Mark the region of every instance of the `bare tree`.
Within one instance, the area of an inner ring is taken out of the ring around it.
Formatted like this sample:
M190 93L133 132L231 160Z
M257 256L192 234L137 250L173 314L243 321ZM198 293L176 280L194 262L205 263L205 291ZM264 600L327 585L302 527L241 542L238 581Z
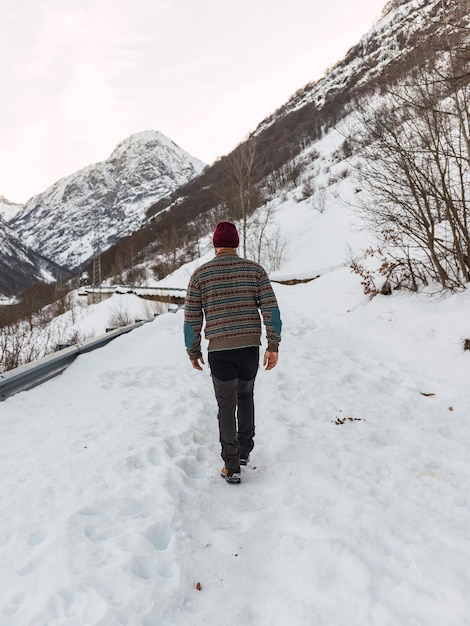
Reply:
M286 239L282 234L280 226L274 223L275 210L272 203L268 203L264 209L260 209L255 213L250 221L247 242L247 252L248 256L265 267L268 272L278 270L286 249Z
M259 189L255 182L259 176L260 164L256 154L256 145L254 140L248 140L241 144L228 156L224 160L224 184L222 188L222 199L229 211L230 217L235 221L241 220L241 226L243 256L247 255L247 242L249 223L249 218L261 201Z
M58 344L75 343L84 339L83 335L78 331L71 329L67 322L52 320L45 327L34 324L31 329L28 320L16 320L0 326L0 373L10 370L40 358L55 351Z
M397 85L386 94L380 107L363 109L361 115L361 131L354 136L366 163L361 172L368 200L360 208L369 227L376 235L382 258L381 273L399 284L416 289L421 284L437 282L445 289L458 289L466 286L470 279L470 241L469 222L470 164L469 111L470 90L469 81L458 80L451 51L447 51L433 64L428 62L419 66L404 83ZM460 78L470 64L470 56L459 64Z

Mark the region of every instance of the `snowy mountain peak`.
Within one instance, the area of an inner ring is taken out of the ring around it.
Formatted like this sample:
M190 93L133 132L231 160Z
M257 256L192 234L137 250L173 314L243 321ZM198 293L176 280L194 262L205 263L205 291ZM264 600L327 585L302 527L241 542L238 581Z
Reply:
M107 160L89 166L58 181L44 192L30 199L19 213L10 220L10 225L25 244L37 252L68 268L76 268L91 258L97 249L103 251L119 239L129 235L140 227L150 206L199 174L205 164L191 156L160 132L149 130L131 136L119 143Z
M183 150L173 141L159 131L148 130L133 134L119 143L113 151L108 160L115 161L124 157L130 160L134 158L141 160L144 155L150 152L158 153L160 157L164 156L168 156L173 153L176 156L185 155L188 160L194 162L194 164L202 168L204 164L187 153Z

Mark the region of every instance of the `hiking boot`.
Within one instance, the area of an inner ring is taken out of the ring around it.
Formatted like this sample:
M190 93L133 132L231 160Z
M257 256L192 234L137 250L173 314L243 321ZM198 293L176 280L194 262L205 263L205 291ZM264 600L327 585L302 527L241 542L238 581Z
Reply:
M245 457L241 456L240 459L240 465L246 466L248 463L250 459L250 455L248 453Z
M227 482L233 484L237 484L241 482L241 477L239 472L231 472L224 464L224 466L221 471L221 477L223 477L226 481Z

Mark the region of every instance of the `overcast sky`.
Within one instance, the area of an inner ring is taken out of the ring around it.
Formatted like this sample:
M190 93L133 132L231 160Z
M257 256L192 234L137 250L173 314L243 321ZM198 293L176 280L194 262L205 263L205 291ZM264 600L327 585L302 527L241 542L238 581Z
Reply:
M133 133L151 129L160 130L192 155L209 164L233 148L268 115L288 100L291 95L310 81L318 79L367 32L380 15L387 0L189 0L0 0L0 139L0 194L12 201L23 202L63 177L85 166L108 158L116 145Z

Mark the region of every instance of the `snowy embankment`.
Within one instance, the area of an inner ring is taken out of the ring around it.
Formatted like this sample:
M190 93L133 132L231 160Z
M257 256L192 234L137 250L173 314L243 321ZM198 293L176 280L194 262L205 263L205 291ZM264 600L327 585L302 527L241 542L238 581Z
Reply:
M0 505L3 513L0 525L0 626L175 626L224 623L228 626L337 626L468 625L470 576L470 465L468 461L470 399L468 393L470 353L462 350L461 341L468 332L469 292L431 303L426 297L398 294L369 301L361 294L358 278L341 269L309 283L290 287L275 285L283 315L284 332L278 369L257 375L257 445L239 486L227 485L221 478L215 402L208 370L195 373L187 360L182 341L182 312L165 314L98 351L79 357L62 376L34 390L16 395L0 405Z

